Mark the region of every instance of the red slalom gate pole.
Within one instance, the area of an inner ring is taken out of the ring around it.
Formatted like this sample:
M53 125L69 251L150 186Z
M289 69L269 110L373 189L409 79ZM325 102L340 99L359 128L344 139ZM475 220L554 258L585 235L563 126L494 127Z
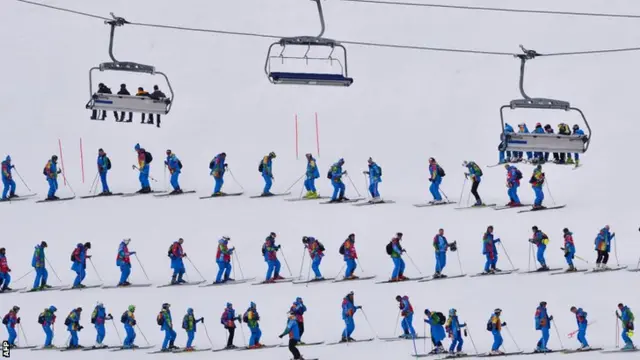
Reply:
M315 122L316 136L316 140L317 150L318 158L320 155L319 136L319 132L318 115L316 111L315 116Z
M62 140L58 139L59 145L60 156L61 162L62 170L65 175L65 176L63 176L64 185L66 185L66 175L64 164L62 148L61 141Z
M84 185L85 181L84 165L83 152L83 145L82 138L80 138L80 152L81 164L82 182Z
M295 116L295 146L296 158L298 161L299 157L299 147L298 122L298 117L296 113Z

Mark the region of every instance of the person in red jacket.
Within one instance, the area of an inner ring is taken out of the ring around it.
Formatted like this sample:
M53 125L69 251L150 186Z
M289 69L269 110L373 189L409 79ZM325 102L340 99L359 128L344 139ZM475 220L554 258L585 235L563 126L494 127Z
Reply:
M6 255L6 248L0 248L0 285L2 286L0 289L0 293L5 291L9 291L13 290L9 287L10 281L11 283L11 278L10 274L11 270L8 265Z

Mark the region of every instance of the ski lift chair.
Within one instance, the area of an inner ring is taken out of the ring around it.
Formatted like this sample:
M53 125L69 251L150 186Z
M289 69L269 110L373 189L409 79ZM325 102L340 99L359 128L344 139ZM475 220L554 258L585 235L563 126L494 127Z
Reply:
M323 38L322 36L325 30L325 24L323 12L320 0L310 0L316 2L321 25L321 33L317 36L303 36L283 38L277 42L270 45L264 67L265 73L271 83L276 84L315 85L348 87L353 83L353 79L348 77L347 56L347 51L345 47L335 40ZM329 61L333 66L333 62L337 63L341 71L338 73L322 73L271 71L271 62L277 59L281 60L284 64L284 59L297 60L302 60L307 63L310 61ZM327 57L310 57L309 53L312 47L322 47L332 49ZM295 47L306 46L307 50L303 56L291 56L285 55L286 46ZM278 55L273 55L274 48L279 45L281 49ZM339 49L341 54L337 57L332 56L337 48Z
M147 65L131 62L121 62L115 59L113 53L114 35L116 26L122 26L128 23L124 18L115 16L111 13L113 20L105 21L111 28L110 36L109 53L112 62L105 62L96 67L91 68L89 73L90 89L90 100L86 105L86 109L155 114L168 114L173 103L174 97L174 93L168 78L164 73L155 70L154 66ZM165 79L171 96L167 98L156 99L146 96L134 96L111 94L94 93L92 75L95 70L104 71L118 71L134 73L143 73L153 75L161 75Z
M519 89L523 99L512 100L509 105L503 105L500 110L503 138L507 140L502 142L500 150L505 151L547 152L570 153L584 153L587 151L591 141L591 129L584 114L579 108L573 107L566 101L543 98L532 98L527 95L524 90L524 74L526 61L534 58L540 54L532 50L527 50L521 44L520 46L524 53L516 56L521 60ZM586 126L587 134L583 135L570 135L525 133L505 133L504 109L531 109L572 111L578 113Z

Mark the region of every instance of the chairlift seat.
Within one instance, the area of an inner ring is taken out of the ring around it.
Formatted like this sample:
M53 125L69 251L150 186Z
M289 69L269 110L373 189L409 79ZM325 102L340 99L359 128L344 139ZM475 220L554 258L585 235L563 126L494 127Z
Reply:
M86 106L87 109L113 111L130 112L154 114L168 114L171 103L171 100L167 98L161 99L155 99L145 96L135 96L111 94L97 94L96 92Z
M353 82L353 78L347 77L341 74L310 73L277 72L270 72L269 77L270 81L275 84L288 84L311 85L340 86L349 87Z
M507 133L506 151L548 152L569 153L585 153L588 146L588 137L585 135L569 135L526 133Z

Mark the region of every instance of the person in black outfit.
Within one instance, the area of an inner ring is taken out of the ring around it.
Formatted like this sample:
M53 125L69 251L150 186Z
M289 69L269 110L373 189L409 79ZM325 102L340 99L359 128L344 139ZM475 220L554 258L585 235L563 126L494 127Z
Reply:
M116 122L132 122L132 112L129 112L129 119L126 121L124 121L125 116L125 112L123 110L120 115L120 117L118 120L117 112L115 113L116 115ZM126 89L126 84L120 84L120 89L117 95L126 95L130 96L130 92Z
M161 91L159 89L158 85L154 85L154 89L153 93L150 94L149 97L155 100L165 99L166 95ZM157 127L160 128L161 116L160 114L157 114ZM149 114L150 120L149 124L153 124L153 114Z
M149 97L150 97L150 94L141 87L138 87L138 92L137 90L136 96ZM144 124L145 122L145 113L142 113L141 116L141 124ZM149 114L150 120L151 121L146 123L148 124L153 124L153 118L152 114Z
M112 94L112 93L111 89L107 87L104 83L99 83L97 93L100 94ZM94 120L98 120L97 117L97 110L93 109L95 110L92 110L92 114L91 119ZM104 121L106 117L106 111L104 110L103 109L101 119L98 119ZM117 121L118 117L117 112L114 111L114 115Z

